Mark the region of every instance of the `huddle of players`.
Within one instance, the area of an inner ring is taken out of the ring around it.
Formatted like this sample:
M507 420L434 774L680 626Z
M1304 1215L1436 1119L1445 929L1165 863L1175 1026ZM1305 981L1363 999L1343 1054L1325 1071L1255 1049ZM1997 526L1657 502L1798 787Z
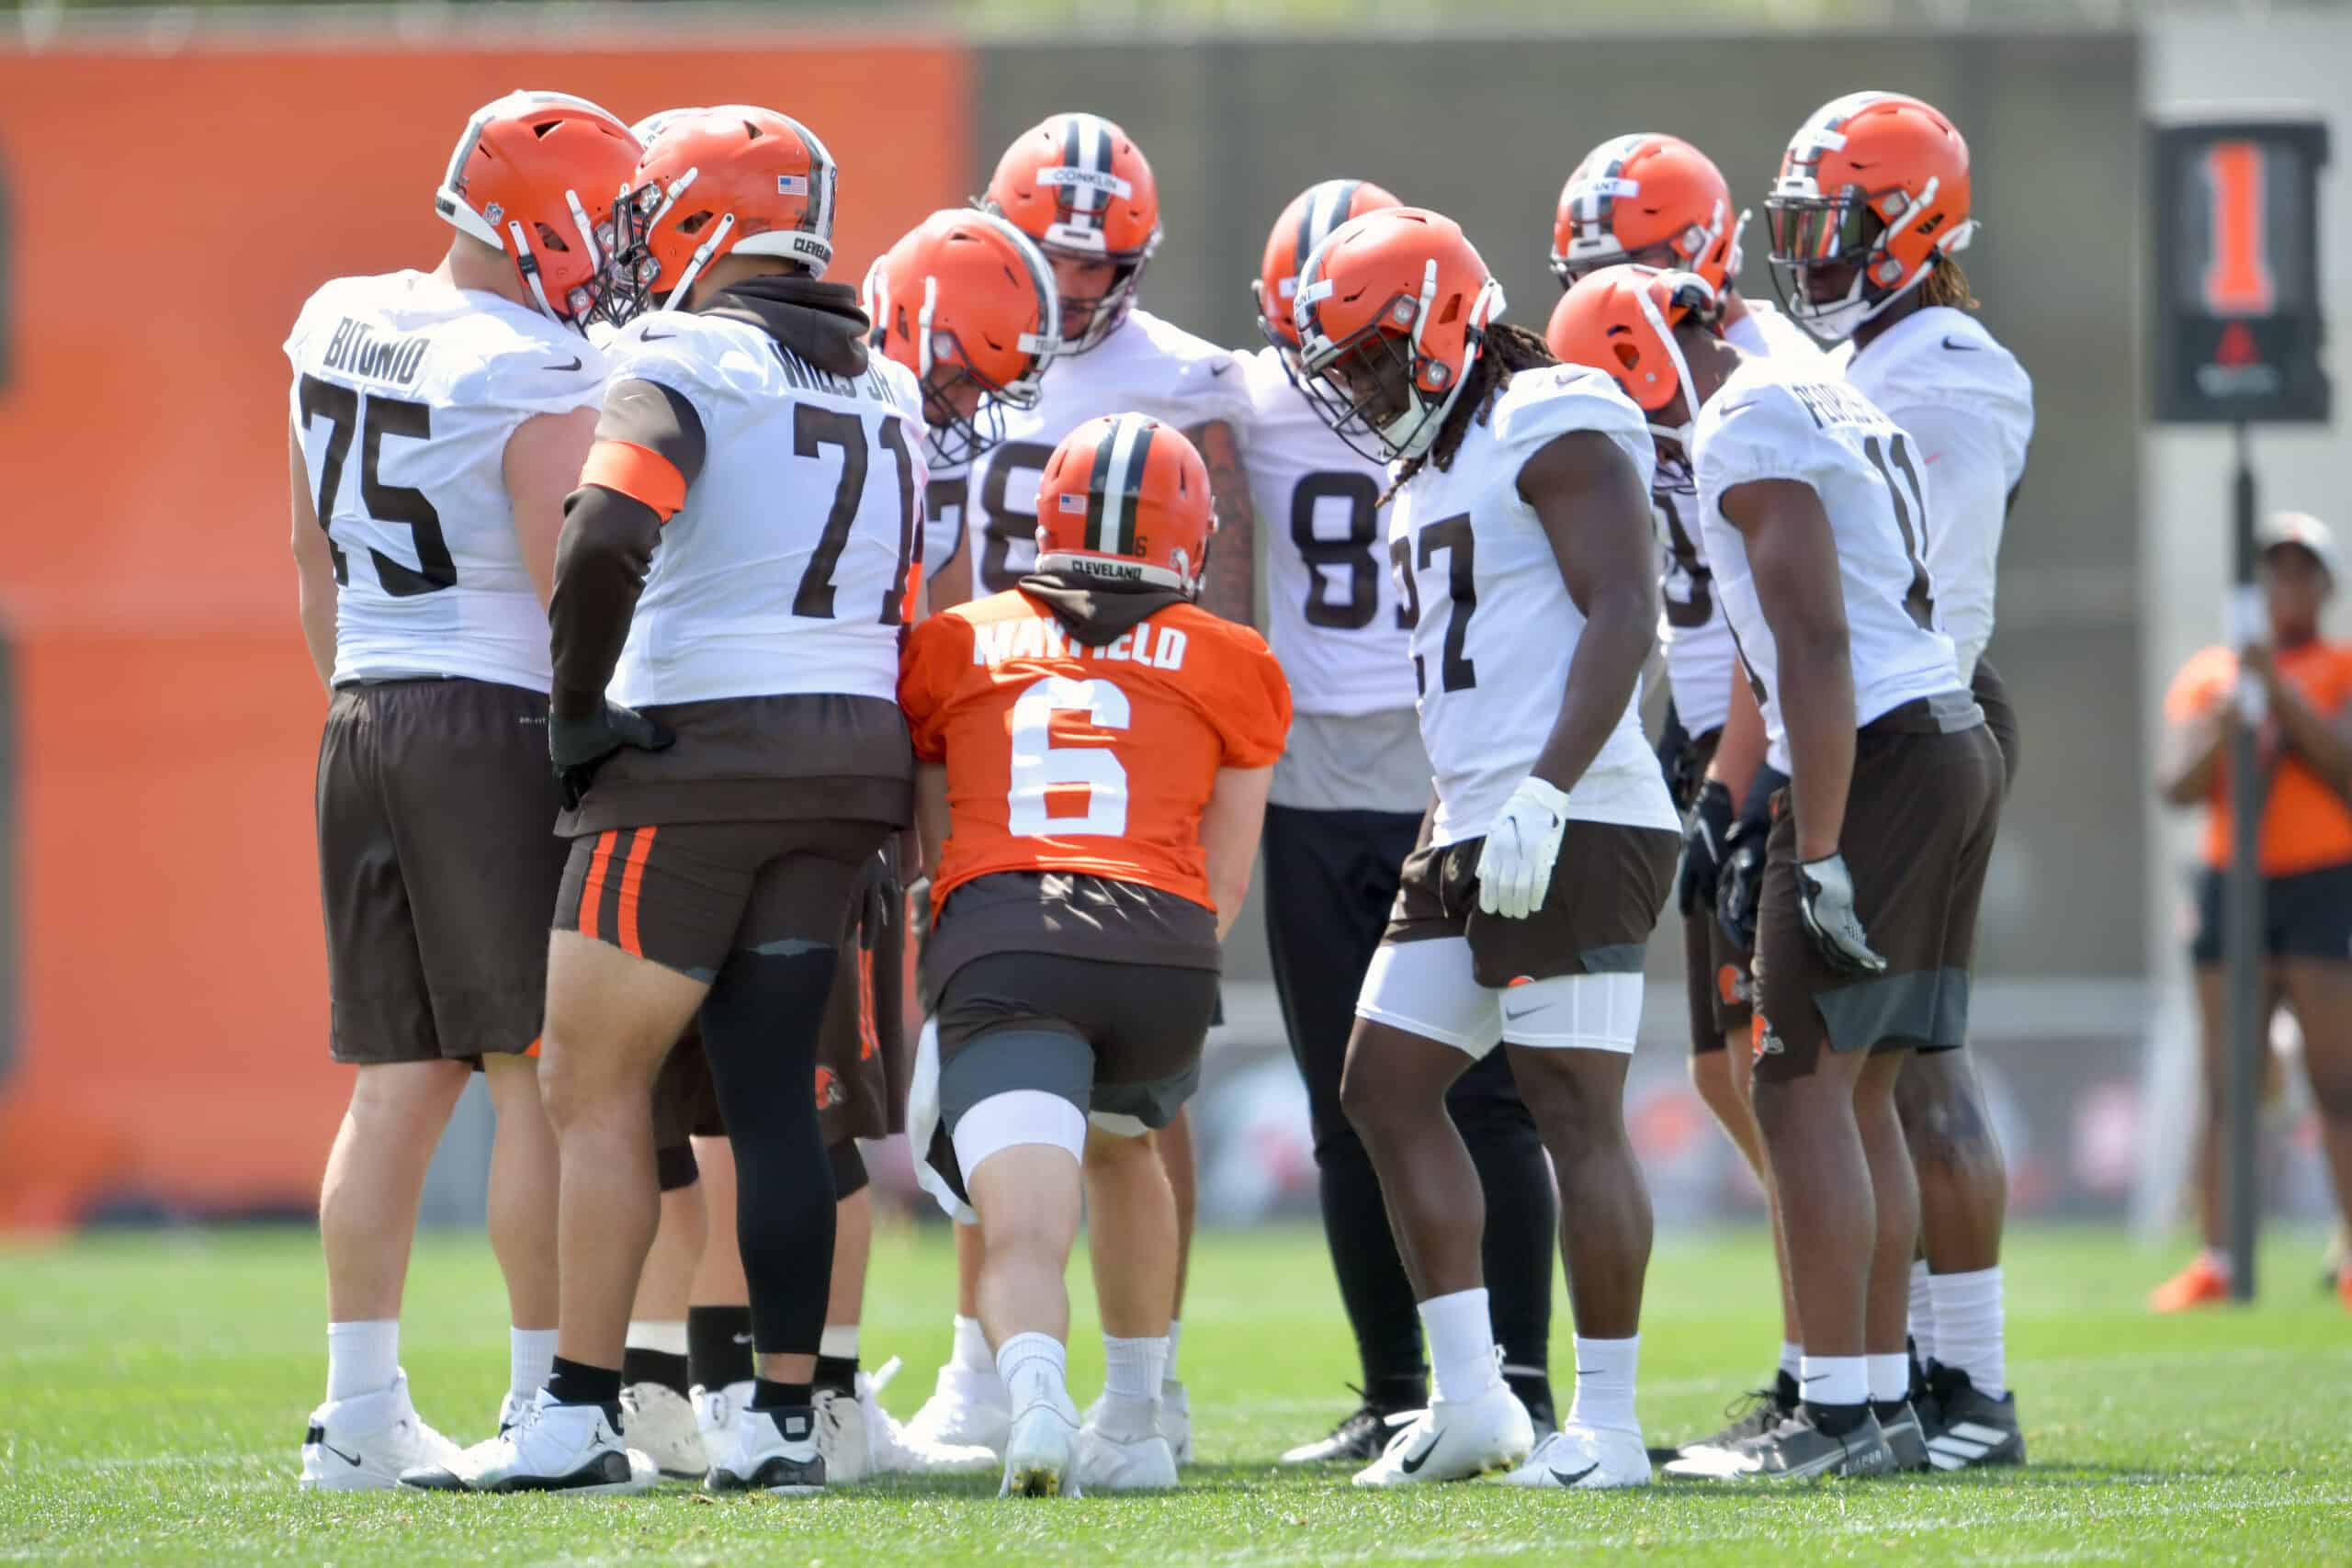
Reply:
M420 1015L376 1029L422 1047L368 1054L346 996L465 997L467 981L387 987L362 939L393 928L420 982L489 953L436 931L495 870L476 843L462 890L417 886L409 774L469 801L543 690L569 855L544 960L499 951L500 985L546 974L540 1085L561 1168L555 1260L502 1242L518 1329L501 1435L461 1454L417 1419L395 1365L396 1324L332 1310L330 1393L304 1450L306 1483L626 1492L651 1483L655 1461L624 1444L623 1341L654 1220L653 1077L695 1016L747 1201L735 1208L756 1372L700 1438L711 1485L808 1490L828 1477L811 1260L833 1257L837 1185L807 1091L846 919L911 823L932 881L911 1131L942 1201L978 1212L952 1362L921 1416L886 1439L907 1468L1001 1462L1009 1493L1170 1485L1190 1432L1170 1363L1190 1214L1179 1114L1216 1002L1217 955L1265 824L1277 981L1315 1106L1327 1222L1367 1372L1367 1406L1294 1459L1370 1458L1366 1485L1503 1473L1519 1484L1600 1487L1650 1478L1633 1402L1648 1204L1621 1118L1646 940L1682 857L1703 1048L1724 1043L1713 927L1758 947L1754 1068L1709 1096L1775 1196L1804 1377L1669 1470L1772 1478L2023 1457L1999 1374L1997 1263L1960 1270L1973 1288L1960 1360L1915 1368L1902 1349L1919 1212L1904 1134L1949 1187L1991 1147L1963 1068L1897 1108L1897 1083L1964 1034L1968 954L2002 781L1934 573L1947 484L2008 496L2002 446L1960 418L1993 385L2030 420L2022 374L1970 318L1950 254L1968 237L1965 144L1932 108L1881 94L1830 104L1792 141L1769 209L1795 315L1818 333L1883 344L1881 401L1732 288L1738 231L1713 165L1668 137L1604 143L1564 191L1555 265L1568 288L1544 340L1500 321L1501 291L1457 226L1357 181L1313 186L1277 223L1258 289L1270 349L1238 362L1132 309L1159 228L1148 164L1115 125L1057 115L1008 152L983 212L938 213L875 265L863 303L826 283L834 171L816 137L781 115L737 107L682 114L646 143L579 100L520 94L477 116L441 196L462 243L439 274L330 284L297 325L297 529L308 629L333 556L332 715L320 795L340 1058L366 1061L336 1156L363 1143L386 1066L433 1068L408 1117L445 1116L469 1057L515 1053L530 1032ZM424 456L443 407L492 411L471 460L482 556L428 554ZM1668 541L1667 635L1693 807L1687 831L1640 734L1635 699L1656 619L1654 508ZM1109 1379L1083 1419L1065 1387L1065 1267L1083 1198L1093 1215ZM1579 1374L1568 1423L1536 1444L1548 1321L1549 1151L1561 1180ZM1249 549L1210 540L1252 513L1293 523L1272 550L1274 649L1193 600L1248 617ZM546 508L516 451L546 423L573 444L552 582L525 520ZM419 660L521 619L547 598L552 659ZM1985 634L2000 513L1969 522ZM902 631L911 601L967 535L933 602L995 590ZM446 711L477 685L508 703L465 743ZM432 420L384 414L401 366L427 379ZM1905 392L1947 418L1927 437L1880 411ZM575 328L617 321L601 388ZM1351 1027L1329 1004L1340 963L1365 975ZM391 340L439 327L462 353L404 355ZM372 662L341 626L401 623ZM340 482L352 427L368 429L360 484ZM501 1156L535 1105L501 1097ZM1414 1303L1438 1385L1420 1412L1418 1338ZM1374 546L1387 502L1396 605ZM552 1273L561 1342L534 1328ZM865 1379L831 1391L885 1424ZM335 1275L334 1164L322 1220ZM408 528L418 571L379 547ZM1489 1303L1487 1258L1519 1299Z

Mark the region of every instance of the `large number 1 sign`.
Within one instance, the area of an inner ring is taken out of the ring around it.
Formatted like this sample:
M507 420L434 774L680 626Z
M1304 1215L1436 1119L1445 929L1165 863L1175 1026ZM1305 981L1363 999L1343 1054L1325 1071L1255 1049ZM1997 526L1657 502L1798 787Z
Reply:
M2215 316L2257 316L2269 314L2275 307L2277 291L2268 262L2265 207L2266 154L2262 145L2250 140L2214 143L2204 158L2204 171L2211 196L2211 252L2201 279L2206 308Z

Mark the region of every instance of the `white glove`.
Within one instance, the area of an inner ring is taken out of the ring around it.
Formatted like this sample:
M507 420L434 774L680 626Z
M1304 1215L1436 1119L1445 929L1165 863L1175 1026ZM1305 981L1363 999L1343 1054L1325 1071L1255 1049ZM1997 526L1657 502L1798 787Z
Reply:
M1541 778L1531 775L1521 780L1497 817L1487 833L1477 867L1479 909L1510 919L1526 919L1544 904L1566 822L1567 794Z
M1885 972L1888 962L1872 948L1855 908L1856 896L1851 874L1840 852L1801 864L1798 869L1800 919L1815 947L1831 968L1849 975L1874 975Z

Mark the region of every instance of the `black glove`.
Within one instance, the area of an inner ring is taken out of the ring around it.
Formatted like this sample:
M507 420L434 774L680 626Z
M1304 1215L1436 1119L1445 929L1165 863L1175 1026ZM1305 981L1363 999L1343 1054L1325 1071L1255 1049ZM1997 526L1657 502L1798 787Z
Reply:
M1719 923L1736 948L1753 952L1774 795L1788 784L1788 777L1765 764L1758 768L1738 818L1726 833L1718 882L1716 909Z
M1670 698L1665 712L1663 727L1655 749L1661 771L1677 812L1689 810L1700 784L1699 754Z
M565 718L550 714L548 724L549 756L561 788L565 809L577 809L602 761L625 746L650 751L664 750L674 743L674 734L656 719L606 700L598 715L586 718Z
M1888 962L1871 947L1856 908L1856 894L1850 873L1840 852L1798 866L1799 914L1809 936L1829 967L1842 974L1859 976L1883 974Z
M1736 810L1726 784L1717 778L1705 779L1695 803L1690 809L1684 824L1681 863L1678 880L1678 908L1686 917L1702 908L1712 911L1716 908L1720 880Z

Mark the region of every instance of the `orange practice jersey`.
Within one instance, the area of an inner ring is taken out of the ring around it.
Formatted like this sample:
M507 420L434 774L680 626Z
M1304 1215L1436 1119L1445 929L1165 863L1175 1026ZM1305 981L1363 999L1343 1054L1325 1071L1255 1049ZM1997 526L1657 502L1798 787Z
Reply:
M2267 759L2276 756L2261 824L2259 863L2264 875L2285 875L2352 862L2352 807L2296 755L2277 757L2275 733L2267 727L2262 742ZM2278 671L2318 713L2340 719L2352 697L2352 645L2315 641L2274 655ZM2175 722L2210 713L2229 698L2237 680L2237 659L2230 649L2215 647L2201 651L2184 666L2166 696L2165 716ZM2202 857L2210 866L2226 866L2232 858L2229 781L2225 771L2216 778L2209 804Z
M932 890L935 910L957 886L989 873L1060 870L1148 885L1213 908L1198 825L1220 769L1271 767L1283 750L1292 712L1283 671L1260 635L1187 604L1171 604L1099 649L1073 642L1045 604L1014 589L935 615L913 628L904 656L899 692L919 760L945 764L952 828Z

